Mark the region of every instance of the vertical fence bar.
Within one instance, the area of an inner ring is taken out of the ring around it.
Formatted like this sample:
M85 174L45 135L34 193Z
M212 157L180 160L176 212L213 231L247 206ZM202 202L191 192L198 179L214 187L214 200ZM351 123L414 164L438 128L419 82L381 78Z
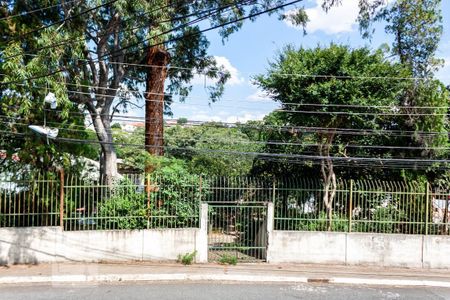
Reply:
M202 214L202 212L201 214L202 204L202 187L203 189L202 182L202 175L200 175L199 178L199 198L198 205L200 209L199 214L200 218ZM198 220L198 225L196 221L194 221L194 224L199 227L201 226L201 220ZM194 203L196 202L194 201L193 201ZM193 219L196 220L196 218ZM193 223L192 220L191 223Z
M428 235L429 219L429 209L430 199L429 195L430 185L428 181L426 183L425 199L426 203L425 212L425 235Z
M352 232L352 222L353 204L353 180L350 180L349 195L349 203L348 220L348 232Z
M274 178L273 182L272 193L272 202L275 203L276 195L276 182Z
M202 200L202 175L200 175L199 178L199 202L203 201Z
M64 169L61 169L60 172L60 208L59 212L60 226L63 231L64 229L64 221L63 223L64 215Z
M150 227L151 209L151 200L150 183L151 185L150 177L150 173L147 173L146 176L146 183L147 201L147 229L151 228Z

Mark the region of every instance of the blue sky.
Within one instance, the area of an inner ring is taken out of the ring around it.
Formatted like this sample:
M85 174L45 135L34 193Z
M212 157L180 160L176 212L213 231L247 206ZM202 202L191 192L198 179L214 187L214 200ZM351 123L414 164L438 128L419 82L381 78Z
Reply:
M205 79L200 76L194 80L194 90L184 104L173 104L174 118L185 117L191 120L199 120L204 121L211 120L229 122L244 122L251 119L259 119L277 107L275 103L267 99L251 84L251 78L255 75L264 73L270 60L285 46L289 44L306 47L314 47L318 45L327 45L332 42L349 45L353 47L368 46L375 49L384 43L389 43L389 37L385 33L383 24L378 25L372 40L365 40L361 38L356 21L358 11L357 6L358 0L343 0L343 5L333 9L327 14L320 8L321 0L308 0L302 4L307 10L310 20L307 29L307 35L303 36L302 30L279 20L276 15L259 17L254 23L247 22L240 31L229 37L224 45L216 32L207 33L211 43L209 53L217 58L218 62L226 67L232 75L221 101L208 105L208 100L205 88ZM438 52L438 57L446 59L446 64L436 75L445 83L450 85L450 1L443 0L442 9L444 20L444 32ZM143 111L129 113L142 115ZM290 6L287 10L295 8Z

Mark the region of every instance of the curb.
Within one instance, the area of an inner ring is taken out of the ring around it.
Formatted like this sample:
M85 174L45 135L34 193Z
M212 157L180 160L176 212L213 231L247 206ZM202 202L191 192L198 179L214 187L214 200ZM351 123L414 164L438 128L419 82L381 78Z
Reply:
M187 281L206 281L229 282L252 282L259 283L263 282L284 283L318 283L372 285L393 286L418 286L435 287L450 288L450 281L426 280L386 279L346 277L316 278L287 276L243 275L221 274L194 274L178 273L176 274L118 274L96 275L68 275L46 276L16 276L0 277L0 284L20 284L43 283L97 283L142 282Z

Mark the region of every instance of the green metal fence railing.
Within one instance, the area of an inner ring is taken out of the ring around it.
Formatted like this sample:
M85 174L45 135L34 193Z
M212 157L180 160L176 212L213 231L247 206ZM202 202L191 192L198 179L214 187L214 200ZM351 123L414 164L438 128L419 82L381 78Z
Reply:
M324 191L323 184L318 180L293 179L279 182L274 189L275 213L275 230L335 231L346 232L392 233L407 234L449 234L449 220L450 190L439 187L432 188L428 183L398 181L338 180L331 211L331 219L327 214L327 210L323 202Z
M59 202L57 201L59 196L59 182L57 178L54 174L33 174L0 174L0 227L22 227L45 226L60 226L60 221Z
M201 197L201 188L199 177L192 176L187 178L171 179L154 176L148 176L132 174L123 176L111 186L101 179L96 182L89 182L73 176L68 176L65 181L64 188L65 193L64 226L65 230L104 230L127 229L174 228L182 228L199 227L199 213Z
M357 180L337 180L334 199L328 210L324 203L324 187L320 180L300 178L275 179L242 177L227 177L175 176L126 175L112 185L104 184L102 178L95 180L60 174L33 175L0 174L0 227L62 226L66 230L142 229L151 228L198 228L200 223L200 202L206 202L215 205L244 205L273 202L275 207L274 218L274 230L288 230L358 232L448 235L450 226L450 188L443 186L433 186L427 183L395 181Z

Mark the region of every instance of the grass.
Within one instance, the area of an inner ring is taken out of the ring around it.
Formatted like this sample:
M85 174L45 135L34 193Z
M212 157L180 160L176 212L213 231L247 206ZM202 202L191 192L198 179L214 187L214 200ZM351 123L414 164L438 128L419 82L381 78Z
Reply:
M227 254L223 254L218 261L221 264L236 265L237 263L237 257L232 255Z
M178 255L178 262L182 263L184 265L191 265L193 262L197 253L197 251L195 251L191 253L185 253L183 256L182 254Z

